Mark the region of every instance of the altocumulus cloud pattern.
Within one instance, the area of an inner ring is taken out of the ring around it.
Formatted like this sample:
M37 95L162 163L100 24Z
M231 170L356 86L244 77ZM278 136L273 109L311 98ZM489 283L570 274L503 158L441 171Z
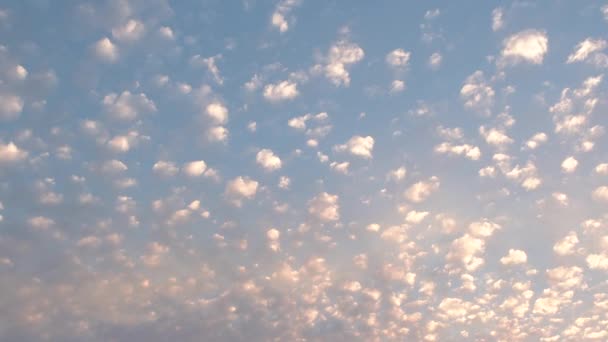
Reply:
M608 2L603 1L440 1L184 0L102 0L96 1L6 0L0 6L0 341L608 341L608 144L607 138Z

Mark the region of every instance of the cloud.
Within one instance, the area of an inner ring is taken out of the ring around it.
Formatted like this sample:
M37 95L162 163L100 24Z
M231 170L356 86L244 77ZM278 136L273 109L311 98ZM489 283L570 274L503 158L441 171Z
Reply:
M399 182L405 178L407 174L407 172L406 168L402 166L396 169L389 171L387 175L387 179L392 181Z
M141 22L130 18L127 22L120 26L118 26L112 29L112 35L116 40L126 42L130 42L138 40L144 35L145 31L145 25Z
M171 177L175 175L179 172L179 168L173 162L160 160L161 161L158 161L153 165L152 170L157 174L161 176L167 177Z
M259 184L257 181L253 180L248 177L239 176L227 182L225 189L224 195L232 204L238 207L242 205L242 200L250 200L254 198L257 192Z
M544 57L548 51L548 39L545 32L532 29L528 29L517 33L510 36L503 41L503 49L501 52L501 56L497 63L500 65L514 65L522 63L542 64Z
M580 62L584 61L593 56L598 56L596 53L605 49L608 45L606 41L602 39L587 38L579 43L575 48L573 52L568 56L566 63L571 63ZM602 58L600 54L598 58Z
M601 201L608 202L608 186L599 186L594 191L593 190L592 197L598 201Z
M256 155L256 160L257 164L261 166L264 170L269 172L277 170L281 168L282 164L281 159L275 155L273 151L269 149L261 149Z
M290 24L287 18L293 8L299 5L301 1L299 0L282 0L278 2L278 3L271 17L271 22L272 26L279 30L281 34L282 33L287 32ZM293 22L293 19L290 20Z
M190 60L190 64L196 66L202 66L206 67L209 73L213 76L213 80L219 85L223 85L224 81L223 77L221 76L220 71L217 65L218 60L222 59L222 55L221 54L211 57L203 58L199 55L193 56Z
M123 172L129 169L128 168L123 162L115 159L112 160L109 160L104 162L101 167L101 171L104 173L109 174L115 174Z
M575 249L574 249L579 242L578 236L575 232L571 231L563 238L553 245L553 250L556 254L560 256L564 256L571 255L575 253Z
M608 175L608 163L601 163L596 166L594 170L597 174L604 175Z
M340 163L333 161L335 162L330 163L330 168L335 171L342 174L348 174L349 170L350 163L348 162L344 162Z
M486 115L490 115L492 106L493 106L495 93L491 86L487 84L484 75L482 71L477 70L466 79L460 91L460 96L464 103L465 108L472 109Z
M11 141L7 144L0 143L0 164L16 163L25 160L28 156L28 152L20 148Z
M561 168L563 172L568 173L573 173L576 169L578 165L578 161L573 157L569 157L565 159L564 159L562 163L561 164Z
M47 230L53 226L55 225L55 221L52 219L47 217L41 216L35 216L37 217L32 217L28 219L28 223L30 227L40 230Z
M105 62L110 63L115 63L119 57L119 53L118 48L109 38L105 37L96 42L93 46L93 51L97 58Z
M125 121L131 121L137 118L140 113L151 112L156 112L157 110L155 103L147 97L145 93L133 94L128 91L123 91L120 95L113 93L108 94L103 98L102 103L104 109L109 116L115 119Z
M189 162L183 165L182 170L185 174L191 177L198 177L204 174L207 169L207 165L205 161L203 160L199 160L195 161Z
M347 151L351 154L355 156L368 159L372 157L372 153L374 146L375 141L373 137L369 136L361 137L363 136L352 136L345 144L333 146L336 151Z
M291 100L297 97L299 94L296 83L291 81L282 81L275 84L268 84L264 87L263 94L264 98L268 101L273 103Z
M15 120L19 117L23 110L24 104L24 100L19 96L13 94L0 92L0 121L6 121Z
M482 125L479 129L480 134L485 140L488 144L499 148L503 148L510 144L514 142L513 140L502 131L495 128L488 129Z
M212 102L206 106L206 113L213 123L218 125L222 125L226 123L228 119L228 110L222 103L216 102Z
M540 133L537 133L528 140L525 144L525 145L528 149L533 150L540 146L542 144L546 142L547 142L548 138L546 134L542 132L538 132Z
M458 145L454 145L448 142L445 142L435 146L434 151L441 154L459 155L463 155L467 158L471 160L477 160L481 157L481 153L480 149L476 146L471 145L467 144Z
M439 189L440 184L439 177L434 176L425 181L420 181L412 185L406 190L404 194L405 198L414 203L419 203L425 201L431 194Z
M429 57L428 64L431 69L436 70L440 67L442 62L443 58L441 54L437 52L435 52Z
M492 29L493 31L497 31L503 28L504 26L504 10L501 8L495 8L492 12Z
M311 199L308 203L308 211L311 215L324 222L335 221L339 220L340 216L339 211L338 196L326 192L322 192L316 196Z
M500 259L501 264L506 265L514 265L525 264L527 261L527 255L524 251L520 250L513 249L509 249L508 254Z
M322 67L325 75L335 86L349 86L351 80L348 68L362 60L365 55L364 50L359 45L343 40L341 40L332 45L325 60L326 64Z
M392 81L389 92L391 93L395 93L402 92L405 88L405 83L401 80L395 80L393 81Z
M228 139L229 133L228 129L223 126L214 126L209 128L208 128L206 133L207 137L207 139L211 142L224 142Z
M387 54L385 60L388 65L394 68L405 68L409 64L409 60L411 55L411 53L399 48L394 50Z

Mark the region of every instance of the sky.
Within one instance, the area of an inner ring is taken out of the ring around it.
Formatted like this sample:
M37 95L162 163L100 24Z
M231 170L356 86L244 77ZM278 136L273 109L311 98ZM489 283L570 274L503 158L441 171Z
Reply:
M608 1L514 1L110 0L88 1L8 0L0 3L0 341L607 341L608 337L608 90Z

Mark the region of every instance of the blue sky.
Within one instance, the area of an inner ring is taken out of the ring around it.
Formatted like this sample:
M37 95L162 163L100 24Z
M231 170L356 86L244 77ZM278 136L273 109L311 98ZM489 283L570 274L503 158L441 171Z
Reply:
M345 339L367 341L599 341L608 339L608 176L606 70L608 66L608 3L600 1L423 2L403 1L197 1L137 0L67 1L28 0L3 2L0 9L0 341L169 341L337 341Z

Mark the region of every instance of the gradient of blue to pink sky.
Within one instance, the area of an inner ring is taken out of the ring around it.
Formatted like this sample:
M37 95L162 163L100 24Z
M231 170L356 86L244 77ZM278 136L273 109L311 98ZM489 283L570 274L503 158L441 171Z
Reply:
M0 3L0 341L608 341L608 86L608 1L514 1L110 0L88 1L8 0Z

